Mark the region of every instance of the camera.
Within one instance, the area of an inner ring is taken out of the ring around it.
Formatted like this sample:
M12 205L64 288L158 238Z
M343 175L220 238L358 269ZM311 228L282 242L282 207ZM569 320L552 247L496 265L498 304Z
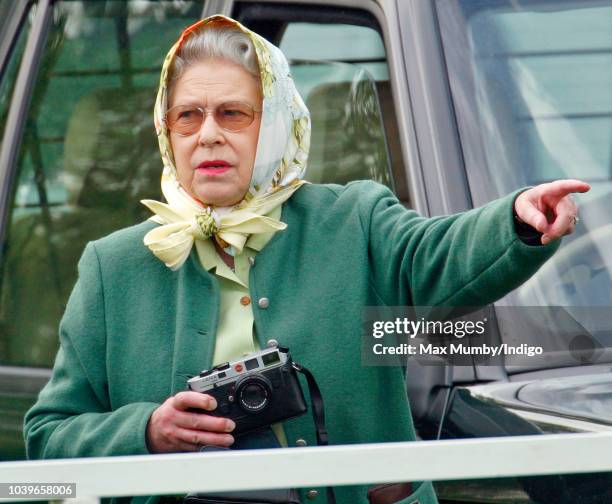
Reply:
M252 353L238 360L221 364L209 370L202 371L199 375L188 380L187 385L190 390L211 395L216 399L218 406L210 415L231 418L237 425L232 435L240 436L281 421L301 415L307 411L307 407L302 389L288 348L277 346Z

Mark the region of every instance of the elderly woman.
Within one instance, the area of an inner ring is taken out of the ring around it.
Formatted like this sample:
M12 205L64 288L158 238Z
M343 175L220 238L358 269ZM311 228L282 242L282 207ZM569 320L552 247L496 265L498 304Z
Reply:
M202 370L262 348L272 339L290 348L294 357L312 370L323 390L330 444L407 441L416 439L400 367L361 367L360 340L362 307L370 305L428 305L469 306L489 304L526 280L557 249L559 237L572 231L576 221L576 208L568 193L588 190L588 185L578 181L558 181L517 192L471 212L428 220L403 207L387 188L367 180L343 186L306 184L303 179L309 150L310 124L308 111L294 86L286 59L276 47L231 19L215 15L187 28L165 58L154 115L164 167L161 185L167 203L143 201L155 214L150 220L87 245L79 265L79 277L60 327L60 347L51 379L24 421L29 458L81 457L195 451L202 445L233 446L235 423L229 419L205 413L216 409L213 397L186 390L186 379ZM311 417L304 415L275 426L270 446L317 444ZM366 503L366 489L359 487L336 488L338 503ZM413 494L405 502L436 503L432 486L428 482L415 484Z

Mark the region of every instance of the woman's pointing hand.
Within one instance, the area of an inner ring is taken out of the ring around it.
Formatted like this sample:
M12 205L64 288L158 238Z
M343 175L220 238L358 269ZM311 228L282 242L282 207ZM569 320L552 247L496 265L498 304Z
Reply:
M538 185L523 192L517 197L514 203L514 210L517 217L523 222L531 226L544 235L541 238L542 244L546 245L553 240L573 232L578 219L577 214L577 207L570 193L584 193L590 190L589 184L578 180L566 179Z

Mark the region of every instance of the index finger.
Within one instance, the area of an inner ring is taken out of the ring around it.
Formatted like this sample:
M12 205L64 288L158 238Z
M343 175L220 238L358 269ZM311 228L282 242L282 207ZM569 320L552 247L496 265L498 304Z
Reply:
M590 190L590 186L588 183L575 179L567 179L563 180L557 180L550 183L551 184L546 189L547 196L562 197L571 193L584 193Z
M217 403L214 397L199 392L191 391L183 391L175 394L173 403L175 408L182 410L186 410L192 408L201 409L211 411L217 407Z

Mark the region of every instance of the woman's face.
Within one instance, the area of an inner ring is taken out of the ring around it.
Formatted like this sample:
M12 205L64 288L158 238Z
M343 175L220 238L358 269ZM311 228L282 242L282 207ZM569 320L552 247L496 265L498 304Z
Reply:
M181 136L174 132L170 131L170 139L176 165L178 180L182 187L193 197L208 205L221 206L229 206L239 203L243 198L249 187L252 175L261 120L261 113L256 113L253 122L244 129L234 132L225 131L216 122L213 114L207 113L198 132L188 136ZM210 112L220 104L230 101L238 101L248 103L254 110L261 110L262 98L259 81L240 65L225 59L209 59L187 67L174 85L169 100L169 108L180 105L196 105ZM221 167L207 166L210 161L223 162Z

